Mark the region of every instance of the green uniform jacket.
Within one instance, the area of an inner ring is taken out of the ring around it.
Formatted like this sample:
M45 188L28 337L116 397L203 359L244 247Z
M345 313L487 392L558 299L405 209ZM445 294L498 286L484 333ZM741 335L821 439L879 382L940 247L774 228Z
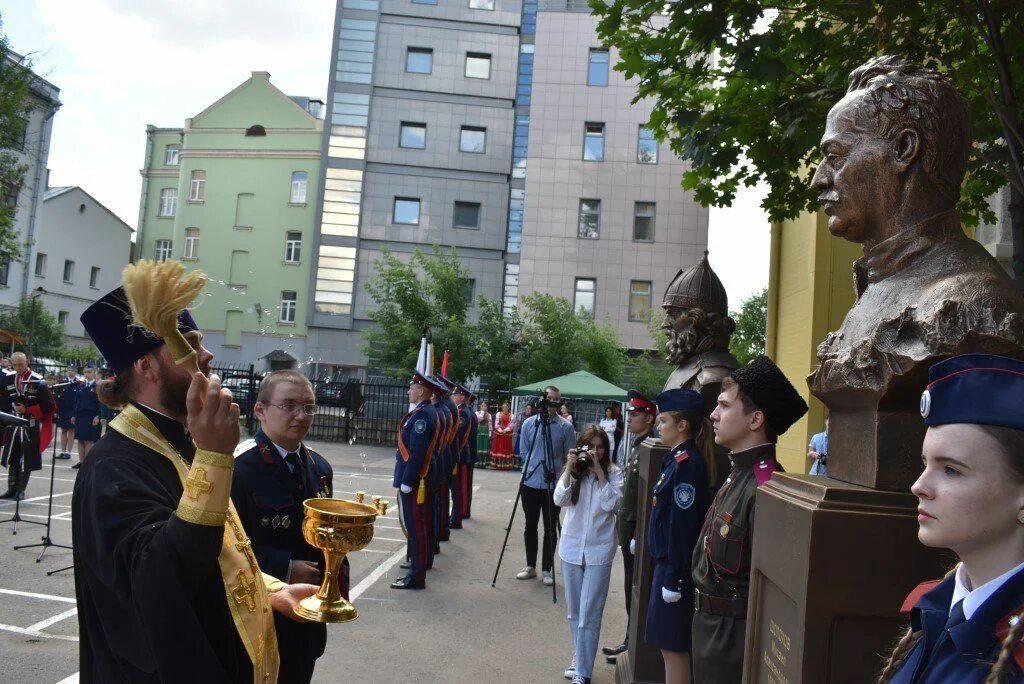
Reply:
M637 437L631 436L632 440L629 454L625 466L623 496L620 502L616 522L616 529L619 545L624 548L628 548L632 539L633 541L637 522L637 510L639 474L639 457L638 446L651 434L649 432Z
M695 589L701 593L739 606L742 616L730 616L697 610L692 623L692 661L694 681L703 684L734 684L742 680L746 625L745 609L749 594L754 504L757 487L755 468L762 464L774 465L776 472L782 469L775 462L775 444L765 444L743 451L730 454L732 465L729 476L719 491L705 518L692 558L692 577Z

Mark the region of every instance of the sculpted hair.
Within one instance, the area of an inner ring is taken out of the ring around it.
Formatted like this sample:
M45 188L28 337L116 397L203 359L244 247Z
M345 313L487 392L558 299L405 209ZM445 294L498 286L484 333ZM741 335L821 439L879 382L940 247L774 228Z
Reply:
M913 129L920 134L920 156L924 172L942 196L954 203L958 200L971 148L971 125L968 107L949 79L939 72L915 65L900 57L888 55L875 57L851 72L848 93L863 91L872 116L883 138L891 140L903 129Z
M286 369L273 372L265 376L261 382L257 397L257 401L264 404L269 403L272 399L275 387L282 382L287 382L304 385L312 390L312 384L306 376L296 370L290 369Z

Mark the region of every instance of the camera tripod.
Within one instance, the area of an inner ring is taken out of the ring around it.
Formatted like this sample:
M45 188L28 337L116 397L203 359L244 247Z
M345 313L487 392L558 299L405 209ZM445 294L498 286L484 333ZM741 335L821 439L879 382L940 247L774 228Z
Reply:
M556 553L560 525L557 515L557 510L553 502L553 492L556 478L550 429L551 416L548 410L548 403L546 397L540 404L537 419L540 427L534 427L534 441L523 465L521 477L499 557L492 581L492 587L496 586L497 579L512 527L522 494L523 483L539 468L543 467L545 490L545 498L544 505L547 510L550 528L546 526L540 552L543 560L543 544L549 540L552 547L552 558ZM540 432L540 441L542 449L542 458L535 464L533 456L536 448L538 428ZM552 602L557 603L556 583L552 581ZM555 565L552 561L552 578L555 578Z
M16 482L15 506L12 517L1 521L0 524L13 523L13 534L17 536L19 523L45 526L49 529L49 520L45 523L33 520L27 520L21 517L20 506L23 494L20 490L20 478L28 475L25 466L25 456L31 443L27 430L30 421L11 414L0 413L0 423L15 430L15 434L11 436L11 452L8 457L8 469L13 467L12 461L14 457L14 441L18 440L20 449L19 482ZM51 472L51 495L52 493L52 476Z
M72 546L54 543L50 537L52 516L54 479L55 471L55 464L57 452L57 440L55 434L53 438L53 444L51 454L51 467L49 487L49 494L46 523L45 524L46 529L40 543L26 545L14 546L14 550L30 548L42 547L36 559L37 563L41 562L47 549L53 547L72 550ZM47 576L71 569L75 566L71 565L55 570L46 572Z

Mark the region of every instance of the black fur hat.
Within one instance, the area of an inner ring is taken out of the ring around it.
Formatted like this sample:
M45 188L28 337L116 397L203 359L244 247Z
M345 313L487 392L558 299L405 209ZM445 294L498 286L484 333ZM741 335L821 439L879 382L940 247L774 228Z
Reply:
M808 406L796 389L777 366L767 356L759 355L743 366L733 371L730 376L739 386L744 395L752 401L765 415L767 425L775 435L783 434L808 411Z

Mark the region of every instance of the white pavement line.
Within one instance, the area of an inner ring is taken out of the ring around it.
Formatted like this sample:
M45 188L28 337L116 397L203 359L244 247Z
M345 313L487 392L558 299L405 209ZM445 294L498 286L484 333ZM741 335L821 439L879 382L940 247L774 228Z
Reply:
M407 549L401 548L391 556L380 564L368 575L359 582L350 592L350 601L353 601L372 586L375 582L383 576L393 567L400 562L405 559Z
M57 514L53 515L52 518L55 519L66 520L70 521L72 513L71 511L67 511Z
M400 542L405 543L408 541L405 539L391 538L374 536L373 541L383 541Z
M56 623L77 615L77 608L73 608L64 612L36 623L25 628L30 631L40 631Z
M75 636L53 634L28 630L20 627L9 625L0 624L0 631L6 631L30 637L41 638L54 639L75 642L79 642L79 637Z
M374 553L385 554L390 552L390 549L385 550L381 550L366 548L360 550L360 552Z
M22 512L19 516L23 518L33 519L37 519L43 521L47 519L47 516L43 515L30 514ZM55 516L51 516L52 520L58 520L62 522L71 522L71 519L59 518ZM5 509L3 512L5 513L10 512L10 509Z
M52 595L0 588L0 594L5 594L30 598L35 598L72 604L76 604L76 599L62 596Z
M50 503L46 501L31 501L26 499L21 501L22 505L27 505L46 508ZM16 502L9 500L0 501L0 507L3 507L3 510L9 511L14 509ZM71 505L52 503L53 508L71 509ZM45 499L49 497L42 497Z
M74 673L68 677L56 683L57 684L79 684L79 673Z
M49 499L50 495L43 495L39 496L25 499L21 500L23 504L41 500ZM58 493L52 494L53 498L67 496L71 496L74 492L64 492L62 493Z

